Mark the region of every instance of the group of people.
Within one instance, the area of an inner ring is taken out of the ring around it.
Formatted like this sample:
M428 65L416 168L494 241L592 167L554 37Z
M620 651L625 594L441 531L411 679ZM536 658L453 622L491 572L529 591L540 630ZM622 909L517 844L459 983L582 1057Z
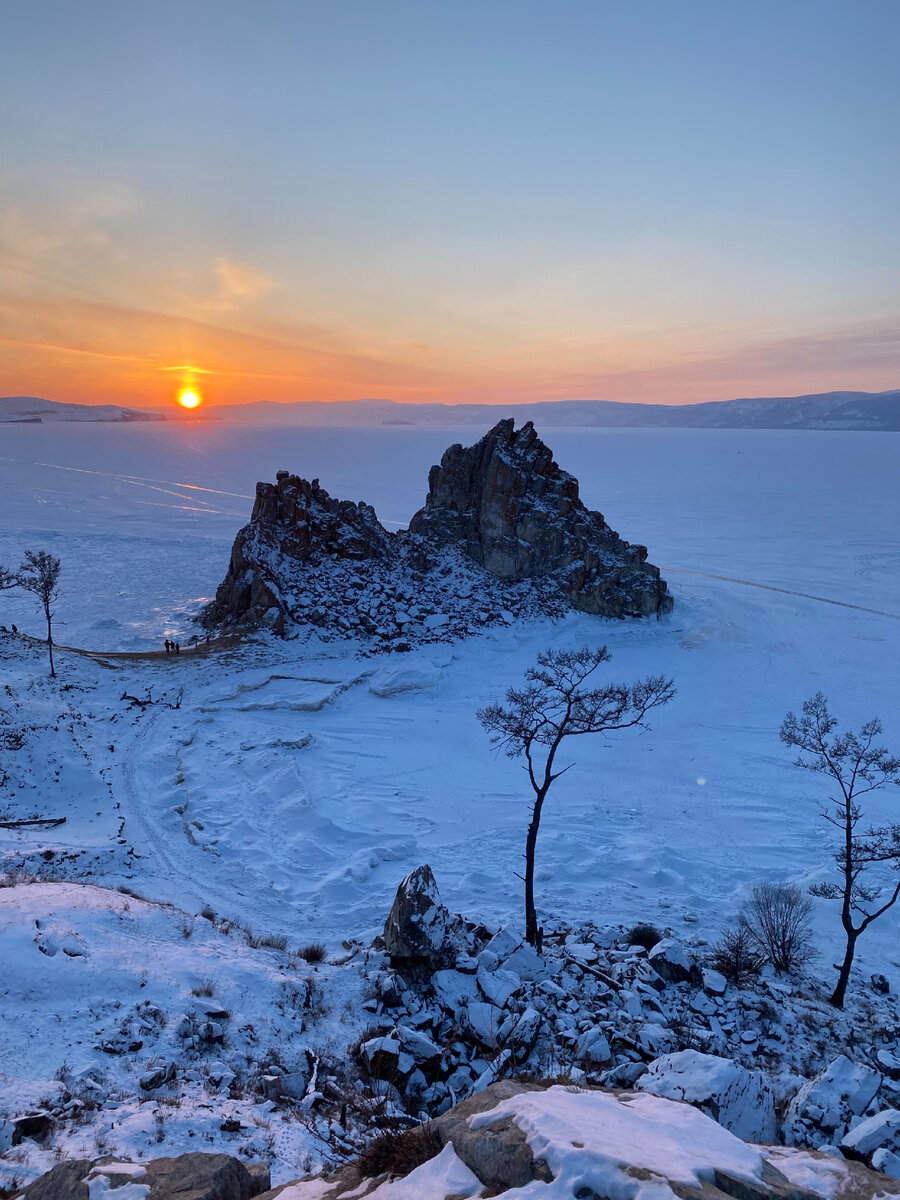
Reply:
M167 638L164 643L166 653L180 654L181 650L180 642ZM206 647L210 647L211 637L207 634L203 643ZM191 639L198 647L201 643L196 639Z

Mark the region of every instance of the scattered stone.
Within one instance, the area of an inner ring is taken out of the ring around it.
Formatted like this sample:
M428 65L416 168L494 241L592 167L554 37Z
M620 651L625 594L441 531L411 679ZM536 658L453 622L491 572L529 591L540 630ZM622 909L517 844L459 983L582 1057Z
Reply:
M820 1145L829 1140L842 1138L853 1119L865 1113L879 1089L882 1077L878 1072L862 1064L855 1064L842 1054L824 1070L803 1085L791 1102L787 1112L783 1133L787 1145Z

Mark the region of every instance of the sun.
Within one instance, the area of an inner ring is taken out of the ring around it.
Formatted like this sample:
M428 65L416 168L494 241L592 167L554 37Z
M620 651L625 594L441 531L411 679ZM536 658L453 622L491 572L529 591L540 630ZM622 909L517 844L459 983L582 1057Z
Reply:
M195 389L187 388L181 391L178 396L178 403L183 407L187 409L196 409L201 403L201 398L199 394Z

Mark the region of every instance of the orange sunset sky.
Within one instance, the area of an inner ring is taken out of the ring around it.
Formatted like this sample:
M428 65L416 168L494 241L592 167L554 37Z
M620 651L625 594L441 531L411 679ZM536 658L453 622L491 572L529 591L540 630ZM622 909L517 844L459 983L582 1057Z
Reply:
M896 220L898 83L893 56L900 10L889 3L717 4L413 4L163 3L151 7L97 3L20 5L5 12L0 102L0 394L161 407L190 385L210 403L358 398L454 402L588 398L672 403L849 388L881 391L900 383L900 234Z

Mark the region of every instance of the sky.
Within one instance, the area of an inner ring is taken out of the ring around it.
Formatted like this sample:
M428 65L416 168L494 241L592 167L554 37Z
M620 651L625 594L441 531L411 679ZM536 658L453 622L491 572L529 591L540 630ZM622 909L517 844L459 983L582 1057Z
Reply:
M188 384L213 403L385 397L400 401L489 402L586 398L674 403L843 389L881 390L900 386L900 5L894 0L401 0L156 0L151 4L30 0L0 12L0 394L164 407Z

